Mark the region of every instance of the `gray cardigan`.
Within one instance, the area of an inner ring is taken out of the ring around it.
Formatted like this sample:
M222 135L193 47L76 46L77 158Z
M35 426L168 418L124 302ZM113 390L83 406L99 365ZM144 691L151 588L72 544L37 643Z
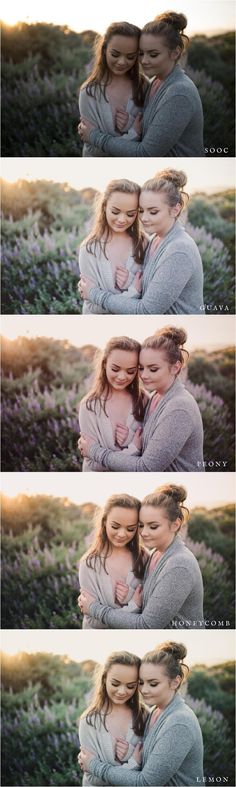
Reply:
M150 98L150 87L145 97L142 134L142 140L137 142L137 136L133 128L121 138L115 138L111 134L103 133L95 129L90 131L89 140L90 144L96 146L108 156L133 157L204 157L203 130L203 114L201 100L197 89L191 79L186 75L178 63L164 81L154 95Z
M140 301L127 294L125 298L120 299L119 295L111 293L97 287L91 287L89 294L89 300L104 310L114 314L203 314L203 273L201 257L196 243L189 235L178 220L160 243L153 256L151 256L151 240L146 250L143 268L142 295Z
M198 721L194 713L188 706L180 695L176 694L174 698L161 714L152 727L150 725L150 716L146 723L143 744L142 767L141 771L131 770L126 771L122 768L100 762L98 759L93 759L90 764L90 773L96 776L102 777L107 784L123 786L140 785L151 787L162 787L166 785L195 786L203 783L203 745L201 729Z
M150 558L145 570L143 589L143 604L141 613L134 615L132 611L126 611L125 606L122 610L103 605L98 601L92 603L89 610L90 614L110 628L137 629L192 628L204 628L203 607L203 585L201 572L197 560L190 550L186 547L179 535L177 535L155 566L154 570L149 573ZM131 600L129 604L129 610L136 607L135 602Z
M109 607L118 608L122 611L120 604L114 600L114 588L112 583L112 579L102 563L93 559L93 568L88 566L85 558L81 558L79 566L79 583L81 589L85 589L99 600L103 604L108 604ZM121 607L125 610L134 608L134 612L139 612L135 604L130 607L130 602L137 586L141 584L141 580L136 577L131 568L127 576L122 576L119 578L126 582L129 588L127 595L127 604ZM83 629L100 628L107 628L106 624L88 615L84 615L83 620Z
M111 735L105 728L101 720L97 719L93 726L87 723L85 715L79 720L79 738L81 748L87 749L95 754L103 760L113 763L113 767L120 767L118 762L115 759L114 747ZM135 734L131 722L126 736L126 740L129 745L126 757L126 761L122 764L122 769L134 768L135 759L132 756L135 747L142 739ZM106 784L103 779L94 777L87 773L85 773L83 777L83 787L86 785L102 785ZM139 767L136 762L137 771Z
M119 138L121 133L114 128L114 122L111 104L98 89L95 97L87 94L86 88L81 88L79 96L79 107L80 115L88 120L101 130L101 132L105 132ZM129 130L132 126L137 115L142 112L142 108L138 107L131 96L130 96L125 107L123 107L128 113L129 117L126 130ZM106 156L100 146L96 148L93 144L85 143L83 150L83 157L102 157Z
M107 449L96 443L91 446L89 452L90 459L94 460L110 470L124 472L164 472L204 472L203 461L203 426L199 408L194 398L177 378L159 402L153 412L149 415L152 398L150 399L145 412L142 437L142 454L139 458L123 451L115 452Z

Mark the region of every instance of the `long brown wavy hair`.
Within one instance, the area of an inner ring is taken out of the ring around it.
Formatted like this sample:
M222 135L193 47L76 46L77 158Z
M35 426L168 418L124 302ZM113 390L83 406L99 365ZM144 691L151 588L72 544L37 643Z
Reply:
M110 390L106 372L106 364L109 356L114 349L137 353L137 372L132 382L128 385L126 390L130 393L132 400L134 417L139 421L142 421L144 416L144 399L143 394L140 388L138 372L138 358L141 347L139 343L135 340L125 336L111 338L106 345L102 353L99 353L96 359L96 374L94 383L92 388L87 395L83 399L86 403L86 408L93 412L97 412L97 405L104 411L108 418L106 411L106 404Z
M106 245L112 233L107 222L106 213L106 208L108 200L114 192L126 194L137 194L138 199L141 190L139 185L135 182L125 179L120 179L109 182L103 194L96 199L95 206L95 218L93 227L89 235L84 242L87 251L92 254L96 254L96 249L98 246L100 253L102 250L107 260L106 251ZM133 255L137 264L142 264L144 256L144 235L140 228L138 209L137 204L137 213L133 223L127 230L127 234L132 238L133 244Z
M110 25L103 36L97 36L94 45L94 62L92 72L80 88L86 88L86 93L91 96L96 97L102 94L106 100L106 88L110 81L111 77L107 64L106 55L106 49L113 36L118 35L126 37L131 37L136 39L138 45L141 31L137 26L126 22L115 22ZM144 102L144 98L146 82L145 77L141 74L139 69L138 46L137 47L137 57L134 64L131 67L128 73L133 85L133 99L136 105L141 107Z
M101 722L107 731L106 718L109 712L110 706L110 702L106 688L106 678L111 667L116 664L120 664L126 666L136 666L138 673L141 662L140 658L126 651L114 652L109 656L104 665L97 670L95 674L95 690L92 702L88 709L82 714L81 718L86 717L87 724L95 727L98 718ZM138 684L138 674L137 677L137 686L133 696L125 703L131 708L132 712L133 727L135 734L142 736L144 731L145 718L146 712L144 705L139 697Z
M144 550L140 545L138 527L138 518L141 502L136 498L124 493L110 496L103 507L95 515L95 519L96 533L92 544L84 555L82 559L86 561L86 565L90 568L96 570L96 564L98 563L103 566L106 572L106 560L111 553L112 549L108 539L106 529L107 517L114 507L118 507L124 509L137 511L137 528L126 548L132 553L133 563L133 573L138 579L142 579L144 574L145 554Z

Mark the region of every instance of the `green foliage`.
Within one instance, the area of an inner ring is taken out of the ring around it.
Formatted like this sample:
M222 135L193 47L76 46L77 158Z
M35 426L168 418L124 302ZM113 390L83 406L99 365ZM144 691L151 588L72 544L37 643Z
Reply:
M44 496L28 497L23 495L11 500L3 496L2 503L2 627L7 628L76 628L81 628L82 618L77 605L77 598L79 590L78 575L78 562L87 547L86 540L92 528L91 518L94 508L92 504L85 506L77 506L66 499L60 499Z
M223 242L225 247L229 250L230 255L229 260L232 267L234 270L234 244L235 236L234 213L235 194L233 190L212 195L196 194L191 197L188 209L188 218L191 225L201 228L203 225L206 231L210 233L214 238L218 238Z
M216 396L220 397L229 409L233 421L234 417L234 376L235 372L234 359L234 347L227 347L222 350L216 350L205 353L204 350L195 350L191 355L188 364L189 377L192 383L199 384L199 380L208 390L212 390Z
M234 535L235 513L234 505L230 504L214 509L208 510L204 508L197 508L192 510L189 518L188 529L189 535L192 541L197 542L204 540L205 545L223 557L227 561L231 578L234 579L234 568L235 550Z
M77 721L86 704L86 699L90 686L89 677L82 665L71 661L66 657L53 656L47 653L37 653L31 654L21 653L11 658L3 655L2 666L2 680L4 689L2 699L3 723L2 741L3 749L2 771L5 785L81 785L81 775L77 760L79 745Z

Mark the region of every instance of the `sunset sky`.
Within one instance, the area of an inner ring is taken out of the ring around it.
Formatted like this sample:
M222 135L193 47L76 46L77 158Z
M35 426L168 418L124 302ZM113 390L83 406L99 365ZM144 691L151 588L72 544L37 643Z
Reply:
M2 650L8 654L13 655L20 651L32 652L48 652L67 656L78 662L87 659L93 659L102 663L113 650L128 650L142 657L145 653L169 638L169 633L165 630L155 631L145 630L145 637L142 631L112 630L112 638L110 631L103 630L102 638L96 631L88 630L81 631L39 630L21 630L17 631L5 630L2 634ZM211 665L234 659L234 632L226 629L219 631L198 630L194 631L171 631L171 638L186 645L187 651L186 663L191 666L197 663Z
M121 0L114 5L106 0L92 0L88 3L84 2L75 3L74 0L69 0L65 3L59 3L55 0L43 0L32 2L32 0L8 0L2 12L3 21L9 24L14 24L18 21L24 21L28 23L40 21L67 26L78 32L87 29L92 29L102 33L111 22L124 20L135 23L141 27L147 22L151 20L158 14L169 9L185 13L188 20L187 33L191 35L201 32L206 34L233 29L234 23L234 0L182 0L181 4L178 0L171 0L170 4L165 0L148 0L142 3L132 0Z
M153 316L143 315L138 321L136 315L107 315L105 319L103 315L93 315L92 319L88 315L84 320L84 316L63 315L63 317L56 315L14 315L14 320L11 315L2 317L2 334L9 339L14 339L18 336L25 336L29 338L39 336L45 336L62 340L67 340L75 346L80 347L86 344L91 344L102 348L111 337L126 335L141 342L149 336L153 335L156 330L166 325L172 324L186 329L188 337L185 347L190 351L196 348L214 349L234 344L234 316L228 315L209 315L193 316L177 315L173 317L169 315Z
M29 495L44 494L51 495L55 497L65 497L77 504L92 502L101 506L111 494L126 492L141 499L160 485L164 483L176 483L175 473L153 473L145 474L129 473L129 477L122 480L120 473L104 474L94 474L91 489L91 480L85 472L81 478L78 474L64 473L2 473L2 493L11 498L19 494L25 494ZM223 504L232 503L234 499L234 473L217 473L217 484L214 474L202 474L200 486L198 474L188 473L187 479L185 473L178 473L178 484L184 485L187 491L187 497L186 504L190 509L196 506L216 507Z
M229 158L219 158L216 165L215 157L204 160L204 166L199 166L199 159L178 158L178 164L171 158L154 158L136 160L131 158L124 161L116 158L108 159L97 159L95 168L93 158L79 159L77 165L74 158L42 158L18 157L2 159L2 176L7 182L14 183L19 179L30 180L38 180L43 179L61 183L67 183L72 187L79 190L83 188L91 187L102 191L111 179L123 177L137 181L142 185L146 180L154 176L156 172L168 167L172 168L183 169L186 173L188 179L186 189L189 194L199 191L210 193L233 188L235 183L234 174L234 160Z

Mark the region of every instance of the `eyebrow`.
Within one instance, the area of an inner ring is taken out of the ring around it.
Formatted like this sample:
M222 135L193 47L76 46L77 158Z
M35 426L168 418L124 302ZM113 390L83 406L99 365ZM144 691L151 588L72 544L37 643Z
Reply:
M127 369L124 370L126 371L134 371L137 367L136 365L132 367L130 367ZM112 365L117 367L117 369L121 369L123 367L120 367L117 363L113 362Z
M117 520L112 520L112 524L115 524L119 526L122 526L121 523L116 521ZM135 522L134 524L124 525L124 527L134 527L136 526Z
M138 46L137 49L131 52L125 53L124 52L125 56L133 55L136 54L136 53L138 49ZM124 54L122 53L118 50L116 50L113 46L111 50L111 51L117 54Z
M129 213L130 212L136 212L137 210L137 208L132 208L134 209L129 209L123 212ZM111 209L116 209L114 210L120 211L121 209L121 208L114 205L113 206L112 204Z
M140 50L138 51L142 52L142 51L150 54L154 53L159 54L159 50L157 49L151 49L149 50L145 49L144 51L144 48L140 47Z

